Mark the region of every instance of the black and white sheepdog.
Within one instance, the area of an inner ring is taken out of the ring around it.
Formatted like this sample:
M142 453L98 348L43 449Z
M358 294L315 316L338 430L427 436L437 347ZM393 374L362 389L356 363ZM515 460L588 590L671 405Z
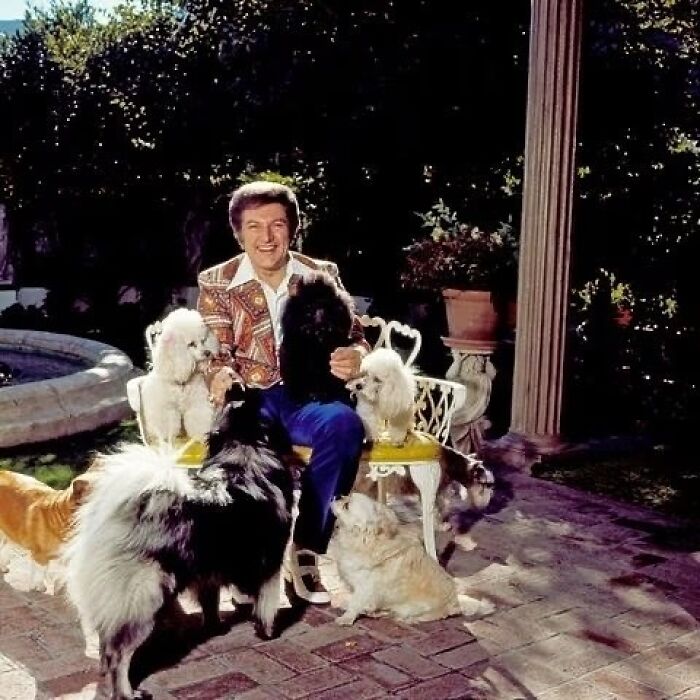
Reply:
M219 625L219 588L230 584L254 599L253 615L259 636L271 638L280 599L280 570L290 533L293 483L289 470L281 463L272 435L259 418L259 391L236 385L227 394L228 401L209 437L210 456L198 471L177 467L173 453L167 455L139 445L126 446L118 453L101 457L102 471L90 496L78 515L76 526L65 552L68 595L79 611L83 628L99 635L101 671L105 676L107 697L120 700L149 697L143 690L134 692L127 676L132 655L153 630L155 615L186 587L194 591L202 607L205 625Z
M351 297L336 285L329 275L320 272L301 278L297 285L295 293L290 297L283 312L281 322L283 339L280 349L280 372L289 394L294 399L300 401L331 401L347 397L348 393L343 381L331 374L329 364L330 355L336 348L347 346L351 343L351 331L354 315L354 306Z

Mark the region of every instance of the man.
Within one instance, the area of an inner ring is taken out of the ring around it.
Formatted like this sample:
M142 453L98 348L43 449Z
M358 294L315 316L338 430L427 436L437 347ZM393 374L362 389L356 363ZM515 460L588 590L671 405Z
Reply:
M294 193L286 186L269 182L252 182L234 191L229 206L230 224L243 253L200 274L198 308L208 326L215 332L225 351L234 348L237 369L247 383L265 387L262 412L283 425L293 443L312 448L311 458L304 472L292 556L297 557L300 552L312 555L311 567L306 561L303 568L315 578L316 555L325 553L332 528L331 502L351 489L356 474L364 436L362 423L353 408L341 402L299 404L289 397L280 381L278 351L281 341L281 317L286 302L299 278L315 270L326 271L340 285L337 268L333 263L316 260L290 251L290 245L299 228L299 207ZM336 349L329 358L329 370L346 382L359 374L361 360L368 349L360 324L356 318L351 336L354 344ZM316 584L317 590L309 590L292 566L293 583L297 594L313 603L328 603L331 597ZM215 401L220 398L222 384L220 372L213 378L211 390Z

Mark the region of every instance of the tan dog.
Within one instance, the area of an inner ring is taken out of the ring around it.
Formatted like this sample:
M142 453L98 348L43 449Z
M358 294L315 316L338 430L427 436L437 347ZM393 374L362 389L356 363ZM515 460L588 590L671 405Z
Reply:
M31 578L31 589L36 590L46 589L46 568L50 561L56 557L59 549L67 537L75 510L87 493L90 484L96 475L96 471L89 471L75 478L65 490L56 490L32 477L4 469L0 474L0 571L7 571L12 543L28 550L36 566L32 567Z
M435 620L454 615L482 615L494 610L490 604L457 594L454 579L427 554L417 534L401 526L395 513L387 507L360 493L353 493L349 496L335 501L332 508L337 520L336 530L331 543L331 554L336 560L339 576L352 591L345 612L336 622L342 625L351 625L360 614L374 615L384 612L406 622L418 622Z

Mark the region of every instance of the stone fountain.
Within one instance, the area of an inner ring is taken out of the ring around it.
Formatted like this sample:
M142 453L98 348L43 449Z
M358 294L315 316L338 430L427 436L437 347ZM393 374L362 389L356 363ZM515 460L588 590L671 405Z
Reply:
M94 429L104 425L117 422L132 415L126 396L126 381L140 373L133 365L127 355L114 347L90 340L67 335L27 330L0 329L0 362L4 384L0 384L0 448L48 440Z

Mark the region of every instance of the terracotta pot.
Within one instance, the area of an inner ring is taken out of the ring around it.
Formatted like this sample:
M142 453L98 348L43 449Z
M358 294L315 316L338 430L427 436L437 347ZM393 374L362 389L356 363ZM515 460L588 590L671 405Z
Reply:
M621 327L628 327L631 323L633 319L633 312L629 309L619 309L614 316L614 320L616 324Z
M443 296L446 306L449 336L443 340L448 346L476 352L491 352L496 348L499 323L499 317L493 302L491 293L487 291L444 289Z

